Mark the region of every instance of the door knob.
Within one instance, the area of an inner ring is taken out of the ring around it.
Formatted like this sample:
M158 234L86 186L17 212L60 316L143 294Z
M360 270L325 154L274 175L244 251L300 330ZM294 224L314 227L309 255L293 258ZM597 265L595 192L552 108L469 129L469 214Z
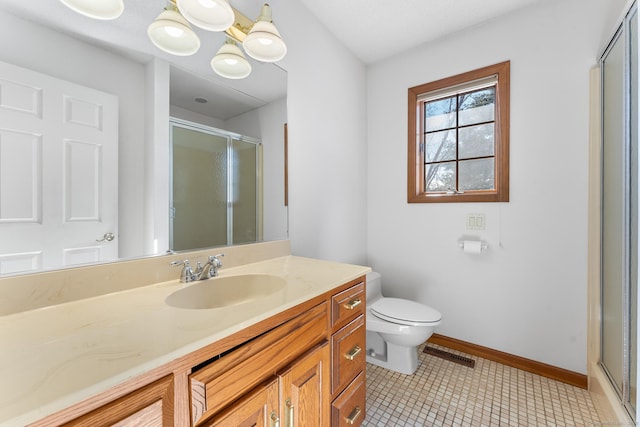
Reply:
M105 241L110 242L115 239L115 234L110 232L106 232L108 233L105 233L102 239L96 240L96 242L100 242Z

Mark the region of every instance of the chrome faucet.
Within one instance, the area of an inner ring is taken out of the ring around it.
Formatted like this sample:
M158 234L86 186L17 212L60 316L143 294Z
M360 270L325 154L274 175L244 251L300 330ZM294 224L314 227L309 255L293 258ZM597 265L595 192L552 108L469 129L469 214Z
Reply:
M219 258L225 255L221 253L216 255L209 256L208 260L203 267L199 262L195 273L197 280L205 280L214 277L218 276L218 269L222 267L222 264Z
M189 260L185 260L183 261L174 261L170 263L173 267L174 266L182 265L183 267L181 271L180 278L180 283L188 283L196 280L197 276L190 264Z

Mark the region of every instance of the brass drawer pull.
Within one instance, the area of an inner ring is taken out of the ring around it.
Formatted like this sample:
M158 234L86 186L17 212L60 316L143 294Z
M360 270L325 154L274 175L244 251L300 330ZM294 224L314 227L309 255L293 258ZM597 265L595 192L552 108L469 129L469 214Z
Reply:
M345 358L349 360L354 360L354 358L363 350L357 345L355 346L345 354Z
M280 425L280 421L275 411L272 411L271 414L270 419L271 423L271 427L279 427Z
M284 427L294 427L294 407L292 404L291 399L287 399L285 404L287 408L287 413L286 422L285 420L286 426Z
M356 299L349 301L350 302L344 304L344 308L348 310L352 310L359 306L362 302L361 299Z
M350 413L348 417L344 417L347 424L354 424L356 419L360 416L361 412L362 412L359 406L356 406L352 412Z

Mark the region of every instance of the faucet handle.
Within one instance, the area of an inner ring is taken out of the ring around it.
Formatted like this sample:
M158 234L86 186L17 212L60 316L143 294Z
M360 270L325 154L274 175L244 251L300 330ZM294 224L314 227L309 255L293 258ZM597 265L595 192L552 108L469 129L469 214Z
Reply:
M223 257L225 256L223 255L225 254L221 253L220 254L209 256L209 261L213 264L214 262L217 268L222 267L222 263L220 259L218 258Z
M224 254L220 253L221 254L214 255L210 255L207 263L209 266L208 274L208 278L214 277L218 276L218 269L222 267L222 263L220 259L219 258L224 256Z
M196 264L196 268L195 268L194 272L196 275L200 274L203 270L204 268L201 262L199 260Z
M181 271L180 278L180 282L187 283L196 280L196 274L190 264L189 260L185 260L181 261L174 261L169 264L173 266L183 265L183 269Z

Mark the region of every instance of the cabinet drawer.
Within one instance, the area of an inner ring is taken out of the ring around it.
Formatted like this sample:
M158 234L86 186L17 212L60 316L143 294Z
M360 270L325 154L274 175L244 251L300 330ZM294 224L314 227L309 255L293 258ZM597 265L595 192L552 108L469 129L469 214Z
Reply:
M365 419L366 399L365 372L363 371L332 404L332 427L343 427L360 426Z
M332 386L331 390L332 394L336 393L343 388L357 376L365 367L365 347L366 333L364 315L362 315L341 329L332 336Z
M218 411L242 395L248 390L274 375L276 371L290 363L312 346L325 340L327 335L327 303L322 303L305 313L244 344L230 353L198 370L190 375L192 419L194 425Z
M337 294L332 297L332 328L339 328L358 316L364 313L366 304L365 297L365 285L363 280L353 286Z

